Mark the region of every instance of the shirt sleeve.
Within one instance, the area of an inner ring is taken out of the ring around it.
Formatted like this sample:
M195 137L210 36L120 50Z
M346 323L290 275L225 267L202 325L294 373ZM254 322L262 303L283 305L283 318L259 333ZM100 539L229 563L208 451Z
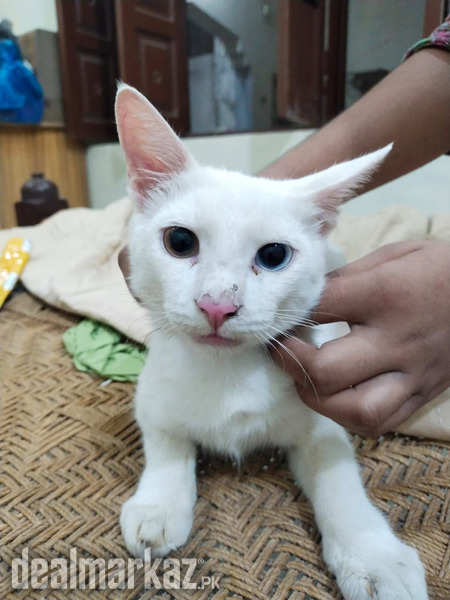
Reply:
M414 44L406 53L402 59L405 60L417 52L425 48L440 48L444 50L450 51L450 15L448 15L444 23L434 30L429 37L423 39Z

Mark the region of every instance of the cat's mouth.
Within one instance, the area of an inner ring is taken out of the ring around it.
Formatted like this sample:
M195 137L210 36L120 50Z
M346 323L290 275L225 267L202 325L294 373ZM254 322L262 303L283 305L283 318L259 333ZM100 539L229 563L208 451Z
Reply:
M217 333L213 333L205 335L197 336L194 338L196 342L209 345L215 346L230 347L240 345L241 341L235 339L224 337Z

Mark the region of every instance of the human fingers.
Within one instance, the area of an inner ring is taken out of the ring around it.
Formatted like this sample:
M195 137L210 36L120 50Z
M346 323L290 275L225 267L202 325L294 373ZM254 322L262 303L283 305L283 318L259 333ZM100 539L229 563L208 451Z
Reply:
M390 431L398 430L399 426L403 423L421 407L434 396L426 397L420 393L413 395L399 407L399 409L388 418L383 425L383 429L380 433L384 433Z
M436 397L448 388L448 380L438 380L434 385L421 379L420 384L416 381L411 383L411 385L416 385L415 390L416 390L404 404L400 406L398 410L384 423L384 431L401 430L399 426L424 405L431 400Z
M299 393L302 401L313 410L339 423L349 430L365 436L376 437L396 426L413 413L425 400L422 395L411 390L408 376L402 372L397 371L384 373L339 393L325 398L317 398L310 389Z
M389 261L396 260L408 254L422 249L424 245L424 241L403 241L401 242L396 242L384 245L367 255L355 261L349 263L328 273L326 277L332 278L360 273L376 267Z
M369 315L379 311L380 305L384 303L384 295L393 282L389 280L391 269L382 267L385 265L423 248L424 242L399 242L384 246L357 261L344 266L328 274L326 284L319 303L312 311L311 318L322 324L337 321L348 321L354 323L358 323L366 321Z
M345 321L355 324L363 323L375 310L379 310L380 302L380 297L383 292L383 288L380 278L374 275L374 271L370 270L350 275L344 274L334 278L327 279L320 301L312 310L310 318L318 323L322 324L340 321Z
M316 351L310 351L312 347L304 343L299 344L297 338L288 338L282 340L283 347L279 346L279 356L274 359L298 382L304 382L304 387L315 387L315 392L319 397L332 395L383 373L395 370L400 366L399 348L394 344L387 345L383 334L377 328L357 327L353 328L350 334L325 343ZM308 377L304 374L306 370Z

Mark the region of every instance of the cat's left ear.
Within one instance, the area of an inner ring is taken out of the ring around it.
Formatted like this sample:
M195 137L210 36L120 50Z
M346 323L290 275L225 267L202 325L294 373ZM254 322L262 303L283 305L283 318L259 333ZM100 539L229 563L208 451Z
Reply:
M337 219L338 208L342 202L355 196L360 186L369 180L371 175L383 161L394 145L392 143L376 151L352 160L337 164L323 171L305 177L299 180L302 192L308 194L318 212L314 215L315 220L319 221L321 233L325 234L334 227Z
M152 189L172 176L197 164L183 143L155 107L136 89L124 84L120 84L117 92L115 109L117 126L120 143L124 153L128 168L129 184L130 191L136 202L139 209L143 208Z

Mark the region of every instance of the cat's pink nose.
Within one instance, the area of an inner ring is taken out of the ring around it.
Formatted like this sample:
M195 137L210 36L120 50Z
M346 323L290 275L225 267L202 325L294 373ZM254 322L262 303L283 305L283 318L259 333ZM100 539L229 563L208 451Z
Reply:
M231 299L227 296L223 295L216 301L206 294L196 301L200 310L204 312L212 328L216 331L221 327L226 320L235 315L238 311L239 307L235 305Z

